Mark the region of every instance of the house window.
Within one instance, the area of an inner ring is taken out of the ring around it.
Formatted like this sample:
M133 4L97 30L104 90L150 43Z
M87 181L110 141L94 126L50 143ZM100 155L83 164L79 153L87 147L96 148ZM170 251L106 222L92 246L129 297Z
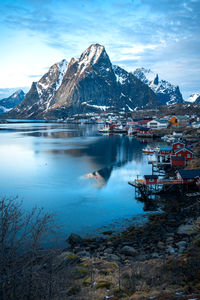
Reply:
M178 154L179 157L181 157L181 154Z
M149 179L149 182L154 182L154 179Z
M190 154L187 154L187 158L190 158L191 157Z
M177 148L180 148L180 145L177 145Z

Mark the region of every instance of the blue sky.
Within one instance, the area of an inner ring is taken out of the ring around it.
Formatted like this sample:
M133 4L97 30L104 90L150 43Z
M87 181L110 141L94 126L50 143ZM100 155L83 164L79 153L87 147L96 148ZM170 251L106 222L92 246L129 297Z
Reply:
M1 68L0 77L0 88L6 88L26 86L30 86L32 81L37 81L47 70L52 65L65 57L68 61L73 57L78 57L90 44L95 43L103 44L112 62L121 66L130 71L134 71L138 67L149 68L158 73L160 77L180 86L183 96L186 97L195 91L200 92L200 0L101 0L47 0L0 0L0 33L1 49L0 64Z

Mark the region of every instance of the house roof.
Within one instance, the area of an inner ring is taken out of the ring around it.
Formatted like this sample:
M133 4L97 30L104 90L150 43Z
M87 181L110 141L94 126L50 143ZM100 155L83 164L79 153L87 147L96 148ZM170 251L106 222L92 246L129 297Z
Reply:
M184 161L187 159L183 156L184 157L180 156L173 156L175 155L171 156L171 160L178 161Z
M142 120L138 121L138 124L146 124L150 121L148 120Z
M194 179L196 177L200 177L200 169L197 169L193 170L178 170L179 173L182 179Z
M168 124L168 120L158 119L154 119L150 121L147 123L156 122L164 124Z
M144 175L144 178L147 179L158 179L158 176L156 175Z
M160 147L160 151L171 151L172 149L172 147L171 146L167 146L165 147Z
M177 116L173 115L172 115L168 117L168 120L172 120L170 119L175 118L177 119Z
M192 149L189 148L184 146L185 147L182 147L176 150L175 153L177 153L185 149L186 150L191 153L194 154L194 151L193 153Z
M157 119L157 120L159 123L168 124L168 120L164 119L166 120L162 119Z
M188 120L188 117L187 116L177 115L173 115L169 117L170 120L173 116L174 117L180 120Z
M176 117L180 120L188 120L188 116L183 115L179 115Z
M171 145L180 144L184 145L186 144L180 141L177 141L175 142Z
M141 126L140 131L149 131L151 129L147 128L142 128Z

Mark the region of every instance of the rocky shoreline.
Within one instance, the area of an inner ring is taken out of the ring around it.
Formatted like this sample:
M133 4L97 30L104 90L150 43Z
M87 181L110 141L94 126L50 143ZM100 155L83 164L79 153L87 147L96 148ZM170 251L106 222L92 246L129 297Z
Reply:
M107 238L102 237L86 238L82 238L75 234L71 234L67 240L70 246L65 250L75 254L80 258L87 257L95 257L106 260L118 262L123 264L129 262L142 261L157 258L165 258L171 255L178 255L183 253L186 249L190 247L193 237L196 233L196 223L198 222L199 212L198 199L193 200L192 204L184 199L177 199L178 210L173 211L175 205L174 201L169 212L163 212L150 215L148 220L145 224L138 226L131 226L121 233L113 235L111 231L106 233L109 233ZM182 203L181 208L180 207L180 202Z

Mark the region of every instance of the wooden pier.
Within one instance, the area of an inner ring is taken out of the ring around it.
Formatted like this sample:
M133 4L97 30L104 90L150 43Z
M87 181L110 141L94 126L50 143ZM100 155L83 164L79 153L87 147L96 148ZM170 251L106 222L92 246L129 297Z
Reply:
M182 180L175 179L171 180L161 180L159 178L155 184L151 184L154 185L167 185L182 184ZM145 184L145 181L141 179L135 179L134 181L130 182L127 183L132 186L137 187L140 185L144 185L149 186L149 184Z
M178 185L183 186L183 184L182 180L175 179L169 180L171 179L166 180L162 179L157 179L156 182L151 184L147 183L146 182L144 179L136 179L133 181L127 183L135 188L135 194L136 198L141 198L145 200L150 199L155 199L158 194L161 190L161 188L162 186L165 192L169 191L174 185Z

